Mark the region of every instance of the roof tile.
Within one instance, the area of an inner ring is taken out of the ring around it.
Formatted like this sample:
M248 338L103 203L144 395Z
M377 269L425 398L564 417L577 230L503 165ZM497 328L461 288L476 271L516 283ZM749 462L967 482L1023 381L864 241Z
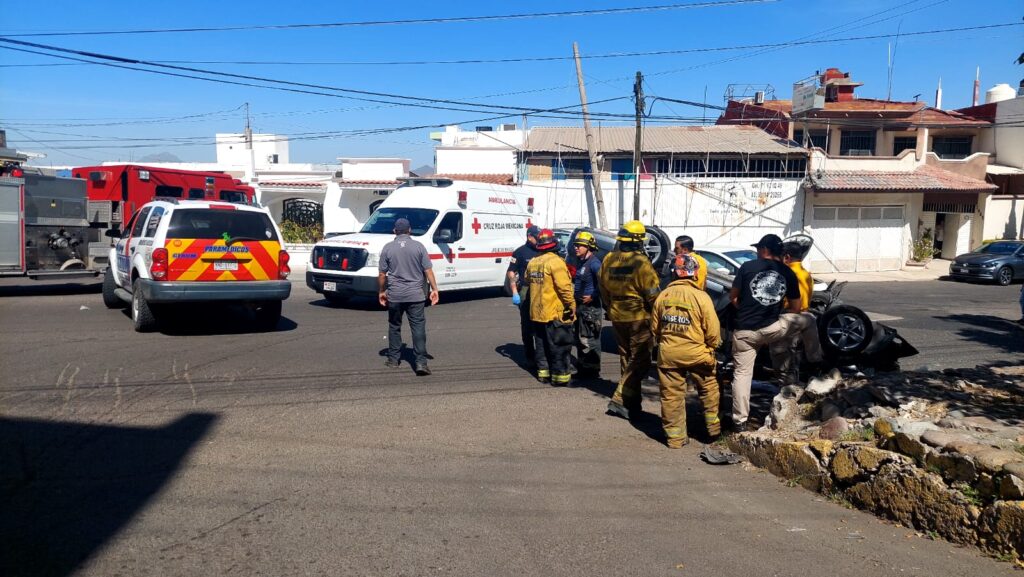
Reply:
M826 192L861 192L878 191L911 192L990 192L998 188L994 185L933 166L924 165L911 172L879 171L825 171L816 175L812 173L811 181L815 191Z

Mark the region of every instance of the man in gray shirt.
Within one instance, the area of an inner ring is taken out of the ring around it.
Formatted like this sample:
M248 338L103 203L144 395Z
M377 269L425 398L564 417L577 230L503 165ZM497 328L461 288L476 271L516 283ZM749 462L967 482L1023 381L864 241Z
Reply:
M398 218L394 225L395 239L383 247L380 255L378 280L380 305L388 309L389 321L387 367L396 368L400 366L401 328L403 315L408 315L416 359L415 372L420 376L432 374L427 364L424 281L430 282L429 298L432 305L438 303L438 290L430 259L426 249L421 243L411 238L411 224L406 218Z

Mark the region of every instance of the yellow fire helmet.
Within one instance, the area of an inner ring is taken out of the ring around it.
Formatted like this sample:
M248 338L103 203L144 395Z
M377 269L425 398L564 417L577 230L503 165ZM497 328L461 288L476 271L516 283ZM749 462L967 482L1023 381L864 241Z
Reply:
M638 220L632 220L622 225L618 232L616 239L622 242L634 242L643 243L646 239L646 230L644 225Z
M588 231L579 231L576 236L573 245L579 245L587 247L590 251L596 251L598 247L596 240L592 233Z

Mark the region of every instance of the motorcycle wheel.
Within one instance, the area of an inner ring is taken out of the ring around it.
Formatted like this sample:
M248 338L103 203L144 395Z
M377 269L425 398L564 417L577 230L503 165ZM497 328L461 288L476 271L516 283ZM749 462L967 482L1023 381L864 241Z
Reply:
M870 343L874 332L874 328L872 322L863 311L858 308L847 305L838 305L827 309L818 321L819 337L824 353L833 357L839 357L856 355L864 351Z

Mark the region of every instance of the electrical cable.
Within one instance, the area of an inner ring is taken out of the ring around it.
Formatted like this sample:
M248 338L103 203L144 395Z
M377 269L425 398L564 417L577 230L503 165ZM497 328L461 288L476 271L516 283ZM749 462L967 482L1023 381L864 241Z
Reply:
M554 12L543 12L482 16L447 17L394 20L286 24L246 25L215 27L200 27L178 28L57 32L41 32L5 34L1 37L44 37L67 36L130 35L168 33L187 33L241 31L359 27L391 25L460 23L564 17L593 16L690 9L752 4L773 3L780 0L716 0L702 2L595 9Z

